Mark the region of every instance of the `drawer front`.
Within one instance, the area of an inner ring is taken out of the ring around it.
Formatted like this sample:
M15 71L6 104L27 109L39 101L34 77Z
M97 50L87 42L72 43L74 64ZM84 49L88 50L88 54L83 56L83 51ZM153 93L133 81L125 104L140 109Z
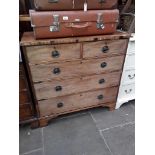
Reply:
M129 41L127 52L127 54L135 53L135 41Z
M54 97L63 96L81 92L83 92L91 90L100 89L108 87L120 85L119 84L121 73L122 72L112 72L114 73L103 74L99 75L89 76L81 78L70 79L64 80L54 80L50 82L43 82L39 84L34 84L35 92L36 90L36 95L38 100L51 98Z
M28 60L30 63L34 63L34 64L43 62L52 61L68 60L73 59L79 59L80 57L80 44L78 43L74 44L67 44L53 45L39 46L35 46L27 47L27 54Z
M38 102L40 113L41 116L45 116L54 114L58 114L66 112L73 111L77 109L87 108L93 106L95 106L106 103L107 102L111 102L116 100L117 93L118 89L118 87L112 87L114 88L109 88L96 91L95 91L84 93L68 96L60 97L46 100L40 101L38 101Z
M23 92L19 92L19 104L23 104L31 102L30 99L29 95L27 91L21 91Z
M24 120L32 118L33 114L32 112L31 105L29 104L23 104L25 105L20 105L19 108L19 117L20 121L24 121Z
M131 55L126 55L125 64L125 69L134 69L135 67L135 54L129 54Z
M19 76L19 91L26 90L27 88L26 84L25 79L24 77Z
M103 57L112 55L117 54L124 54L126 53L127 43L128 45L128 40L126 39L121 39L123 40L106 41L102 41L86 43L83 44L83 58L99 57Z
M130 83L134 83L135 81L135 70L127 70L123 72L122 79L123 84L124 84L127 83L125 84Z
M119 98L127 98L134 95L135 93L135 84L133 83L134 84L125 85L121 86L119 93Z
M104 73L122 69L124 58L123 54L122 56L118 56L114 57L106 58L99 59L87 60L72 62L60 63L48 64L34 65L30 66L32 77L32 78L34 82L50 80L51 79L66 79L74 77L80 77L86 75L90 75Z

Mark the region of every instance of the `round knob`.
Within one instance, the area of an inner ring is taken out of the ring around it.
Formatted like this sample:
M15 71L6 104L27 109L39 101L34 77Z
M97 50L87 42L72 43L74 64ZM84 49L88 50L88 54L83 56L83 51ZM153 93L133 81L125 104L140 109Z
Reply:
M101 68L104 68L108 65L106 64L108 63L104 62L102 63L101 64Z
M61 72L60 69L61 68L54 68L53 71L54 74L59 74Z
M62 89L62 87L60 86L56 86L55 89L57 91L61 91Z
M55 50L56 51L52 51L52 56L53 58L57 58L61 55L60 54L59 52Z
M59 108L63 107L63 103L61 102L57 104L58 109Z
M102 100L104 98L103 95L99 95L97 98L100 100Z
M99 82L99 84L102 84L106 81L104 79L100 79Z
M109 49L109 47L107 46L103 46L105 47L101 47L103 48L101 49L103 53L107 53Z

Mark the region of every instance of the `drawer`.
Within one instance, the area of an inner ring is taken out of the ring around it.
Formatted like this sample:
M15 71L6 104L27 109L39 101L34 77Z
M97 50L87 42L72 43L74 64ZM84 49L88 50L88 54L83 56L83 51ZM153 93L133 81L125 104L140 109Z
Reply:
M135 81L135 70L127 70L123 72L122 79L123 84L127 83L125 84L127 84L136 82Z
M88 60L79 61L73 62L57 63L49 64L31 65L30 68L32 76L32 78L34 82L43 81L54 79L66 79L74 77L80 77L86 75L90 75L104 73L113 71L118 70L122 70L123 63L124 59L124 55L120 56L118 56L107 58L98 59Z
M38 103L41 117L42 116L46 116L54 114L58 114L62 113L86 108L103 104L107 102L111 102L116 101L117 91L118 91L118 87L112 87L114 88L109 88L95 91L84 93L77 94L68 96L61 97L49 99L41 101L38 101Z
M26 90L27 88L26 83L24 77L19 76L19 91Z
M83 44L83 58L99 57L103 57L108 56L119 54L125 54L126 52L127 45L128 43L128 39L124 39L120 40L116 40L110 41L112 40L106 41L101 41L86 43Z
M63 96L86 91L100 89L119 85L120 78L121 74L121 72L115 72L111 73L98 75L89 76L85 77L72 79L62 80L51 80L53 81L43 82L38 84L34 84L34 87L36 92L36 96L38 100L52 98L52 97Z
M30 102L30 98L28 92L26 91L21 91L23 92L19 92L19 104L24 104Z
M32 108L31 110L31 105L29 104L23 104L25 105L20 105L19 108L19 117L20 121L25 121L23 120L29 119L33 117Z
M32 63L36 64L49 61L52 61L50 62L64 60L79 59L80 57L80 44L78 43L74 43L76 44L66 44L52 45L36 46L25 47L27 48L27 54L28 60L31 64Z
M129 98L130 96L134 96L135 92L135 84L133 83L134 84L130 84L121 86L120 90L119 91L119 98Z
M131 55L126 55L125 62L124 68L125 67L124 69L126 70L127 69L134 69L135 67L135 54L129 54Z
M135 53L135 41L131 40L133 41L129 41L127 52L127 54L130 54Z

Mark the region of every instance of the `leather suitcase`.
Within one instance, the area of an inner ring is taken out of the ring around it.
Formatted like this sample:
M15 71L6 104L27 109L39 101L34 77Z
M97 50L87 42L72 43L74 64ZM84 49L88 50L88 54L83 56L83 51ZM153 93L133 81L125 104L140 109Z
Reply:
M94 35L107 34L111 34L115 32L116 30L117 25L119 16L119 11L116 9L112 10L91 10L86 12L82 11L55 11L57 12L49 11L45 11L41 12L41 11L30 10L31 24L33 28L34 32L35 39L52 38L68 37L75 36L83 36Z
M100 9L98 10L107 9L116 9L117 7L118 0L34 0L35 9L38 10L42 11L49 10L47 11L62 10L60 11L67 10L65 11L70 10L84 10L84 6L85 2L87 5L87 9L93 10Z

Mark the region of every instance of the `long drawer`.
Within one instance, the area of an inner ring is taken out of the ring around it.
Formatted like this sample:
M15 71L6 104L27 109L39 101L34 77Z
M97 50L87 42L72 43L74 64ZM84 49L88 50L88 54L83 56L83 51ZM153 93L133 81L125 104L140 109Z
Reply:
M72 62L59 63L49 64L31 65L30 66L32 77L32 78L34 82L43 81L54 79L66 79L74 77L80 77L86 75L90 75L104 73L122 69L124 59L124 55L120 55L122 56L118 56L112 57L99 59L87 60Z
M27 53L28 61L31 63L36 64L44 62L51 62L65 60L79 59L80 57L80 43L77 43L73 44L68 44L52 45L35 46L31 46L26 48L27 50L26 55Z
M118 88L119 87L114 87L112 88L108 88L100 90L89 92L83 93L67 96L54 98L45 100L39 101L38 102L41 117L44 116L55 114L58 114L66 112L71 111L78 109L88 108L88 107L100 105L105 103L115 101L116 99Z
M113 40L101 41L85 43L83 45L83 58L101 57L109 56L119 54L124 54L126 53L127 43L128 45L128 41L129 40L125 39L120 40L122 39L118 40Z
M79 78L70 79L64 80L58 80L43 82L38 84L34 84L34 87L36 92L36 96L38 100L61 96L68 95L76 93L83 92L91 90L100 89L108 87L120 85L119 84L121 73L122 72L112 72L114 73L103 74L90 76Z

